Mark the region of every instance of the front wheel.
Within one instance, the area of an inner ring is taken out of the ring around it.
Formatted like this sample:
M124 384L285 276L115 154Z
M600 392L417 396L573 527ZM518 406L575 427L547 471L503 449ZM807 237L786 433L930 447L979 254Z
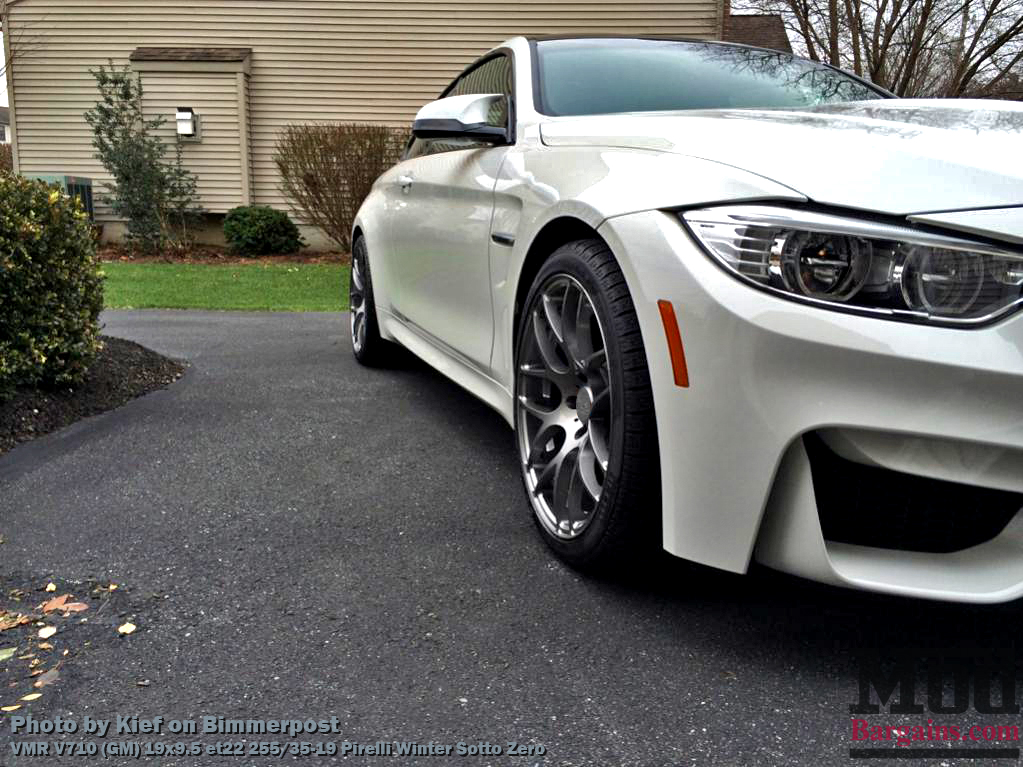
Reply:
M660 509L659 463L653 402L648 369L636 312L622 274L608 247L599 240L577 240L558 249L541 269L529 293L517 332L515 422L522 474L534 519L546 543L565 561L579 568L600 569L656 547Z
M364 238L360 236L352 245L352 264L349 287L350 330L354 355L359 363L368 366L377 366L385 364L393 349L393 345L381 337L378 324L367 247Z

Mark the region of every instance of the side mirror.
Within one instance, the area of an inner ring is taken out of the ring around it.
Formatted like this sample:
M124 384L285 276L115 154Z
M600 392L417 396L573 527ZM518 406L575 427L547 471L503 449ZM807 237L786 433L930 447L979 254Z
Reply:
M467 138L497 144L507 143L508 135L506 126L493 124L490 120L490 113L506 99L505 95L495 94L479 95L472 94L439 99L424 106L417 115L413 125L413 134L418 138L428 139L445 138ZM501 111L507 116L506 105Z

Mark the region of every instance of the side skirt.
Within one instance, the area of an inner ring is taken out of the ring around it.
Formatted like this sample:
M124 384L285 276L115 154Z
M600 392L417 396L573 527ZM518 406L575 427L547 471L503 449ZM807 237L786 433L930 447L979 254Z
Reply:
M514 425L514 412L511 393L477 365L443 342L399 313L378 308L378 317L387 334L432 367L481 400L502 415L510 427Z

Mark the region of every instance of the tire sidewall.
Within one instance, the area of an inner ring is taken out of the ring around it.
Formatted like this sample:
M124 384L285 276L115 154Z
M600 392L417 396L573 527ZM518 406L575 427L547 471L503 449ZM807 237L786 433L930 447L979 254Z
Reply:
M593 517L583 534L573 539L561 539L552 535L541 522L530 498L529 510L534 522L548 545L561 557L572 564L582 567L597 556L610 526L612 510L616 507L616 499L624 452L624 438L627 416L624 399L625 384L620 343L609 300L597 274L593 270L587 262L575 255L570 245L558 249L543 266L534 281L522 310L516 336L514 385L516 452L521 464L520 446L521 442L518 404L518 362L522 355L523 345L531 327L530 319L535 301L549 282L560 275L568 276L578 281L586 291L596 312L603 335L608 357L608 368L612 390L611 400L612 418L610 459L599 501L593 513ZM520 471L527 494L529 490L525 480L524 471L520 464Z
M381 344L377 322L368 251L364 237L360 236L352 245L352 256L353 270L357 260L359 265L363 283L363 300L365 312L365 340L361 349L355 350L354 338L351 338L353 346L353 352L357 360L365 365L371 362L379 351L375 348Z

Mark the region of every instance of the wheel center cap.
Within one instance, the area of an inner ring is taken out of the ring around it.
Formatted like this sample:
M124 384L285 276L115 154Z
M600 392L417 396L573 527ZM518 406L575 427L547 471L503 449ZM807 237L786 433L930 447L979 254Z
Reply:
M587 386L579 389L576 400L576 409L579 420L584 425L586 425L591 415L593 407L593 394Z

